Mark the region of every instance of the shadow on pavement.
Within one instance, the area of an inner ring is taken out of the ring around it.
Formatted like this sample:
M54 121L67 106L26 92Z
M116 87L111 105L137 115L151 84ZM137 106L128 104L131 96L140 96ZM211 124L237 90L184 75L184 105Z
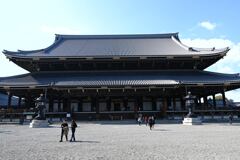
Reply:
M98 141L80 141L76 140L78 141L73 141L70 143L78 143L76 142L81 143L101 143Z
M171 130L161 129L152 129L152 131L164 131L162 132L166 131L170 131Z
M13 131L0 131L0 135L2 132L4 134L8 134L12 132Z

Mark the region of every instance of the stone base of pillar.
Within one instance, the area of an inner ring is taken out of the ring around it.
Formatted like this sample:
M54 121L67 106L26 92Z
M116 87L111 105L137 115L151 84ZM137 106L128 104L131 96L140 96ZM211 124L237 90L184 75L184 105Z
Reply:
M197 118L184 118L183 123L183 125L201 125L202 123L202 122L201 118L195 117Z
M29 128L44 128L49 126L49 124L47 120L34 120L36 119L32 120L32 121L29 126Z

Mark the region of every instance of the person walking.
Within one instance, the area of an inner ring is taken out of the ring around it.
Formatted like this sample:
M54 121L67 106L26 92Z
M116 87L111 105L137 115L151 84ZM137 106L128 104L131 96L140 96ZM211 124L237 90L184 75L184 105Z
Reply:
M233 116L232 112L229 116L229 124L231 125L233 120Z
M141 126L142 121L142 117L140 116L139 116L137 121L138 121L139 126Z
M148 124L148 116L145 116L144 120L145 122L146 127Z
M61 138L59 142L62 142L63 140L63 136L64 134L67 142L68 140L68 130L69 130L67 121L65 119L61 125Z
M155 116L152 116L152 128L154 128L155 122Z
M77 127L77 125L74 119L72 119L71 126L72 135L70 141L70 142L75 141L76 141L75 138L75 131Z
M153 124L153 120L151 116L148 118L148 122L150 129L151 130L152 130Z

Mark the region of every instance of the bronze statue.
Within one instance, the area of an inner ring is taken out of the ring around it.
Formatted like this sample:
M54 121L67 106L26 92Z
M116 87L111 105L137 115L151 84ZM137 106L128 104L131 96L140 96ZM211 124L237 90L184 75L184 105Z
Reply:
M39 96L36 100L35 106L36 105L35 109L37 110L37 116L33 119L40 120L44 120L46 119L45 114L46 110L45 101L46 101L43 95L44 94L40 94L40 98Z
M191 118L196 117L193 112L193 109L195 105L195 101L196 97L192 95L191 96L191 92L188 92L187 96L185 98L185 104L188 110L188 114L186 116L187 118Z

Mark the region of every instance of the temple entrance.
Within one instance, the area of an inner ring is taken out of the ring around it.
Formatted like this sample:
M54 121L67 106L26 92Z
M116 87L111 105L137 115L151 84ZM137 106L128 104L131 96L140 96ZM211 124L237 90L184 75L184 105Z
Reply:
M124 106L123 101L121 98L112 98L111 109L113 111L123 111L124 110Z
M119 102L115 102L114 104L113 102L114 110L115 111L120 111L121 109L121 107L119 106L121 106Z

